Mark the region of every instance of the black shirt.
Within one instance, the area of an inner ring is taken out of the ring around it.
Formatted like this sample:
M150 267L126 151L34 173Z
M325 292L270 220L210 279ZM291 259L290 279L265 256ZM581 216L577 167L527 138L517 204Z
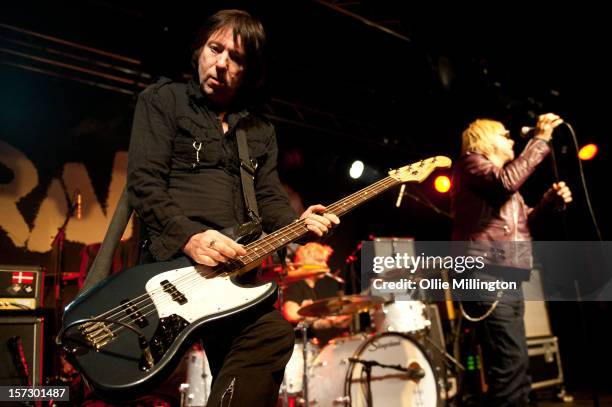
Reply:
M277 146L274 128L265 118L246 109L228 112L229 130L224 135L219 118L207 105L205 96L194 80L187 84L173 82L168 79L162 79L139 94L135 112L129 150L128 175L129 201L146 224L151 243L149 250L156 259L162 261L177 255L191 236L211 228L219 230L232 227L247 220L242 193L237 146L235 134L237 126L245 127L250 157L256 160L258 165L255 176L255 189L258 207L265 232L271 232L292 222L298 217L291 206L277 174Z
M287 288L284 294L284 301L292 301L300 305L305 300L310 299L314 301L334 297L341 295L341 288L338 282L328 277L324 277L321 279L317 280L313 289L304 281L299 281L292 284ZM309 333L315 336L324 344L330 340L342 334L347 329L336 327L325 329L318 329ZM301 336L301 333L296 332L296 335Z
M322 277L324 278L316 280L314 288L311 288L304 280L296 282L288 286L285 292L285 301L292 301L300 305L305 300L310 299L314 301L327 298L338 296L341 289L337 281L327 277Z

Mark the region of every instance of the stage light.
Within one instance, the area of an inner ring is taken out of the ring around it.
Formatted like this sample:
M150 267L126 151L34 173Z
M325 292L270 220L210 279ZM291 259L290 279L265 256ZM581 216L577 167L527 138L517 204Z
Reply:
M363 162L358 160L355 160L351 165L349 172L350 177L354 179L357 179L361 177L364 171L365 166Z
M598 151L598 149L597 145L591 143L584 146L580 149L578 155L581 160L589 160L593 159L596 155Z
M434 183L435 190L441 193L446 193L450 190L451 186L451 182L448 176L442 175L436 177Z

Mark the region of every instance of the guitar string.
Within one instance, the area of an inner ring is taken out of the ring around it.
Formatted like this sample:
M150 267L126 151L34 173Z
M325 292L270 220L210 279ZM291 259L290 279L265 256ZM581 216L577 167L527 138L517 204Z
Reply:
M391 177L387 177L341 200L334 204L329 205L326 212L335 213L339 216L348 210L364 202L393 185L400 182ZM123 310L108 316L101 315L106 319L111 319L118 314L125 314L117 320L119 321L125 319L127 324L136 324L139 318L144 318L156 312L157 307L168 303L174 300L171 295L164 295L165 300L158 301L157 306L153 299L153 295L165 292L162 287L136 298L144 298L136 304L130 304L135 306L149 298L150 303L135 310L136 311ZM184 277L180 277L172 282L175 286L193 281L201 281L201 277L205 278L213 274L217 274L222 275L227 273L220 270L226 269L232 263L238 263L238 267L244 267L242 260L251 256L245 255L238 261L234 261L219 269L214 270L202 276L193 276L193 272ZM289 242L304 234L308 231L305 227L305 222L302 220L293 223L279 230L271 235L275 237L282 234L297 233ZM255 246L266 244L273 248L277 247L265 240L274 240L274 238L263 238L262 242L256 241L246 247L247 249L251 249ZM120 326L115 329L110 329L112 335L116 336L123 327ZM247 265L265 257L265 256L258 255L247 263ZM371 194L367 196L371 190L377 189L379 187L384 187L375 194ZM154 306L151 311L143 313L144 309ZM106 314L123 306L119 306L106 312ZM188 292L185 288L181 288L181 291ZM296 231L291 229L299 229Z
M119 320L120 322L135 323L134 318L143 318L152 314L157 310L157 307L175 301L170 294L164 295L164 299L155 303L151 297L156 294L168 294L162 290L164 289L156 289L151 291L150 295L146 294L140 297L148 297L150 303L140 307L141 308L131 312L127 312L127 310L122 310L110 316L101 316L104 318L109 319L119 314L122 315ZM392 177L388 177L386 178L343 199L334 204L328 206L327 212L339 215L346 212L347 202L342 202L347 200L352 201L356 200L356 198L360 198L357 204L349 202L349 209L364 202L377 194L374 194L364 199L362 195L371 193L365 189L376 189L376 187L383 186L383 188L376 193L379 193L389 188L395 181ZM182 276L171 282L176 286L198 281L213 274L217 274L221 276L226 273L214 270L204 275L196 276L192 273L191 273L183 277ZM287 229L298 228L297 234L294 238L289 240L290 241L306 233L308 230L304 230L305 224L303 220L286 226ZM259 256L250 261L246 264L252 263L264 258L265 256ZM120 326L113 330L110 332L114 334L122 329L125 327ZM145 310L151 306L155 307L150 312L142 313ZM281 233L284 229L280 229L270 236ZM186 289L181 287L181 291L188 292L192 289ZM278 248L270 243L265 243L274 249L274 248ZM136 304L132 304L135 306L143 302L142 300ZM338 213L335 211L337 205L338 207ZM284 234L288 234L288 230L282 233ZM244 267L241 263L238 267ZM391 185L384 185L389 183L391 181ZM294 230L290 233L296 233ZM227 266L232 265L229 262ZM119 306L114 309L120 308ZM105 312L107 313L113 310ZM258 243L259 241L253 243Z
M390 176L383 179L347 197L342 199L335 203L328 206L327 212L336 214L339 216L345 213L349 210L363 203L382 192L399 183L409 181L399 181ZM301 228L305 226L305 222L301 221L297 221L278 230L269 236L279 235L283 233L287 233L289 229L297 227ZM275 246L264 241L274 239L262 239L262 241L257 241L245 247L254 246L261 243L267 244L274 248ZM141 315L140 317L145 317L154 313L157 308L153 300L145 308L152 305L154 306L153 311ZM380 186L384 187L371 196L363 197L369 193L368 189L375 189ZM174 299L168 296L164 296L165 300L160 301L157 305L161 305L170 301L174 301ZM420 168L424 166L426 159L420 162L407 166L407 171L411 171L412 165L420 164ZM271 252L267 252L269 253L262 256L256 257L251 261L247 265L262 259ZM123 318L133 319L132 316L134 313L138 314L141 310L136 311L125 315ZM303 230L290 240L290 242L307 232L307 230ZM192 275L186 277L193 281L199 281L200 277L193 278L193 273L189 273ZM205 277L218 272L218 270L213 270L212 272L205 275ZM430 162L434 163L439 157L432 157ZM114 331L111 330L112 333L117 333L122 328L121 326ZM431 173L437 167L425 169ZM148 293L140 297L147 297L151 300L151 297ZM224 265L229 266L233 263L241 263L235 261ZM277 249L289 243L284 243L277 247ZM411 175L417 175L418 171L415 170ZM181 278L175 280L177 286ZM245 267L244 263L237 266L239 267ZM358 203L352 203L350 202L356 200ZM352 204L347 208L347 203ZM287 232L282 230L287 228ZM159 294L160 289L156 290ZM389 183L390 181L390 185L383 185ZM236 272L232 272L231 274L236 274ZM221 275L227 273L218 273ZM336 206L339 209L336 211ZM359 200L356 198L362 198ZM116 309L121 307L116 307Z
M387 177L335 203L328 206L327 212L334 213L340 215L360 204L397 183L399 182L391 177ZM117 315L123 315L117 319L121 322L132 323L137 323L137 318L144 318L154 313L157 309L157 307L174 301L170 294L164 295L164 299L155 303L152 297L157 294L167 294L161 289L156 289L138 298L147 297L133 305L136 306L149 298L150 302L134 311L122 310L109 316L101 316L104 318L111 319ZM176 286L198 281L213 274L223 275L224 273L219 270L213 270L205 275L195 276L191 273L183 277L182 276L171 282ZM268 236L272 236L282 234L288 235L290 229L298 228L297 234L294 239L307 232L304 220L290 224ZM120 326L115 329L111 329L111 333L115 334L124 328ZM266 244L273 248L277 247L270 243L257 241L250 244L262 243ZM265 255L255 258L247 264L254 262L265 257ZM370 194L369 190L375 190L381 187L375 194ZM150 312L142 313L148 308L152 306L153 308ZM187 292L192 290L187 290L181 287L181 291ZM229 266L233 263L241 263L234 261L225 266ZM291 233L296 233L296 231L291 231ZM109 310L106 314L113 311ZM283 231L286 227L287 231ZM364 197L364 195L371 195Z
M226 274L229 267L241 269L260 260L273 251L291 242L307 232L305 220L299 220L280 229L267 237L254 242L246 246L247 254L220 267L213 268L210 272L203 275L197 271L198 276L194 276L194 273L190 273L171 282L178 291L178 286L197 281L215 274L219 276ZM124 310L122 304L102 314L96 318L112 319L118 315L124 315L119 317L118 321L125 319L129 322L136 323L138 318L143 318L154 313L158 306L175 301L162 287L153 290L131 300L129 306L135 307L145 301L150 300L149 304L142 306L134 311ZM400 182L392 177L387 177L328 206L326 211L340 216L348 210L366 201L379 193ZM260 248L264 248L266 244L273 249L263 256L256 253L251 254L255 256L252 260L248 250L255 252ZM274 241L280 235L286 235L298 233L285 244L286 237L280 240L280 245L267 242ZM164 299L155 303L152 297L157 294L165 294ZM114 330L110 333L115 334L123 328L121 326ZM152 311L143 313L149 306L155 307ZM376 194L370 194L370 190L375 190L382 187ZM187 292L192 291L182 287L180 292ZM110 315L106 315L116 310L119 311ZM236 274L237 270L228 274ZM411 165L408 169L410 172Z
M274 250L277 247L271 243L267 243L266 240L274 240L278 241L278 235L287 235L297 233L289 229L301 229L305 234L305 223L302 219L288 225L265 237L246 246L247 252L251 250L255 252L260 248L253 249L254 246L267 245ZM256 253L252 253L230 262L220 268L216 266L209 273L201 276L205 278L213 274L222 274L222 269L230 266L234 267L243 267L257 261L262 257ZM362 194L368 189L374 189L381 184L386 184L390 177L388 177L331 205L326 210L331 213L336 213L335 208L337 205L341 209L346 205L345 200L353 200L358 197L353 196L360 193ZM165 293L164 288L157 288L149 292L130 300L133 306L139 305L142 301L132 303L150 296L150 294ZM97 318L108 318L125 312L125 309L120 305L96 317ZM116 310L119 311L111 316L107 314ZM174 283L181 282L181 278L172 281ZM284 239L280 239L281 245L284 244ZM366 201L362 199L360 203ZM299 237L299 234L294 237L293 238ZM339 212L340 215L345 212Z

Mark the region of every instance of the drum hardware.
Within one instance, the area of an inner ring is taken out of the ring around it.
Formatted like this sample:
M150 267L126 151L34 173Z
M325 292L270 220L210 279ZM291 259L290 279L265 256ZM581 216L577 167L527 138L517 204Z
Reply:
M304 320L299 324L300 326L302 335L302 339L304 344L302 356L303 358L303 397L305 406L310 406L308 395L308 371L307 360L308 356L307 349L308 340L307 335L308 324L306 320Z
M424 336L425 339L428 343L430 345L438 352L451 362L460 369L460 370L465 371L465 366L458 360L443 349L439 347L436 343L426 336Z
M313 353L312 346L308 340L307 334L310 323L306 320L302 320L294 330L300 331L302 340L302 361L301 366L295 366L296 362L292 356L285 370L285 376L280 390L283 406L289 406L289 395L295 395L301 393L301 397L296 400L304 405L309 406L308 395L308 379L310 366L309 359L310 354ZM267 267L271 269L279 276L277 278L280 285L286 287L288 284L323 274L331 274L328 267L323 265L313 265L294 263L287 263L285 268L280 265L272 264ZM301 383L298 381L293 382L295 370L301 370ZM279 308L282 309L284 301L283 290L279 290ZM299 344L295 344L294 351L299 348Z

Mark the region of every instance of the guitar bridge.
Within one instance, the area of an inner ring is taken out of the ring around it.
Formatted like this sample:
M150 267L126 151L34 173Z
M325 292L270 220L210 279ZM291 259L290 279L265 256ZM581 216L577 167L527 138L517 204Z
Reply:
M100 322L88 322L83 324L79 328L79 330L83 336L92 347L97 351L101 349L110 342L114 335L106 323Z

